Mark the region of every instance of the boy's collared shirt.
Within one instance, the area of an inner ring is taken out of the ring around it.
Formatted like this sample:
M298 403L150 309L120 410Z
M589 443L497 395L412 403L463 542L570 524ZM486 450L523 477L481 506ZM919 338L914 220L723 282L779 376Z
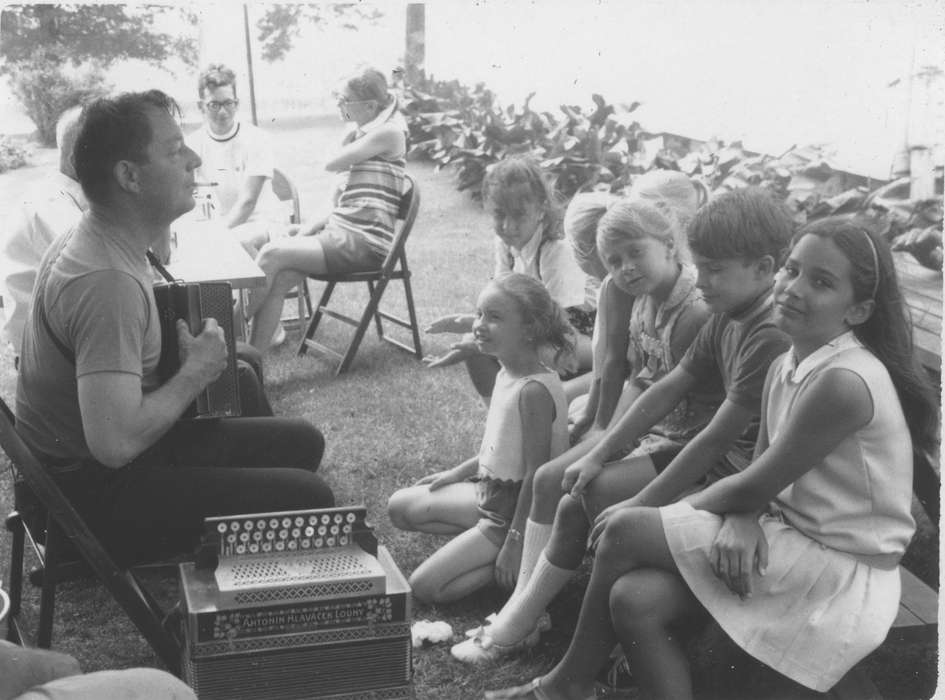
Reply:
M739 472L750 463L758 433L763 388L768 370L772 362L790 348L790 342L786 334L775 326L772 319L773 299L769 289L736 315L714 313L695 339L679 364L702 383L721 385L727 400L750 411L753 415L750 425L725 456L724 463L715 468L719 477Z

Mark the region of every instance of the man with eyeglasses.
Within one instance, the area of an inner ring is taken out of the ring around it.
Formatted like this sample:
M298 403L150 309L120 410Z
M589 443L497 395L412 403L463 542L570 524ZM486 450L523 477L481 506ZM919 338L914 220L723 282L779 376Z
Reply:
M203 126L188 137L188 144L200 156L202 163L196 174L198 185L198 200L209 195L210 217L221 219L235 234L246 251L255 259L258 249L269 240L273 229L280 227L281 207L271 188L274 165L273 151L268 135L253 124L240 121L238 114L239 102L237 97L235 72L223 64L210 64L201 74L198 80L199 107L204 118ZM275 346L281 344L286 336L284 328L279 323L272 341Z
M199 106L204 118L203 127L188 137L189 144L201 158L202 164L197 172L198 183L215 186L199 189L200 194L212 192L217 210L214 215L222 219L227 227L234 230L243 246L253 256L269 238L269 230L277 219L280 208L271 187L274 165L273 151L268 134L252 124L243 122L238 117L239 101L236 94L236 76L233 70L222 64L211 64L200 76L198 82Z

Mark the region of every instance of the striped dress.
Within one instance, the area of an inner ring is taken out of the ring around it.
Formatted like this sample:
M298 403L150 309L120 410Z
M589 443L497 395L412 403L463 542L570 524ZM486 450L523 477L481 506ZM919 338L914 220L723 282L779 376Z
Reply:
M357 245L366 245L381 258L387 257L392 245L395 226L402 196L405 190L405 152L393 158L376 156L351 166L345 175L346 181L336 205L326 224L326 230ZM391 124L402 129L406 133L407 125L395 102L376 120L358 130L356 138L362 138L366 133L383 124Z

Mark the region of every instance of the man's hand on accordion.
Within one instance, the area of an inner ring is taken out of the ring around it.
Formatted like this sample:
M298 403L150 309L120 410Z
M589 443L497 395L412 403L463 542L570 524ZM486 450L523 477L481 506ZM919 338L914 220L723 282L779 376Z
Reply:
M202 331L196 337L191 334L185 321L178 319L177 324L181 371L191 373L198 381L201 389L218 378L226 368L227 357L224 333L214 318L204 319Z

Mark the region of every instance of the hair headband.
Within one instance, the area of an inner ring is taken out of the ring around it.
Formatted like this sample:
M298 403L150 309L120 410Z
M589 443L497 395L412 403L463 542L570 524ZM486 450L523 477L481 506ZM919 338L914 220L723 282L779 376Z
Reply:
M865 229L861 229L869 244L872 255L874 266L874 282L871 295L871 298L875 299L878 289L880 274L878 255L875 243L870 235Z

